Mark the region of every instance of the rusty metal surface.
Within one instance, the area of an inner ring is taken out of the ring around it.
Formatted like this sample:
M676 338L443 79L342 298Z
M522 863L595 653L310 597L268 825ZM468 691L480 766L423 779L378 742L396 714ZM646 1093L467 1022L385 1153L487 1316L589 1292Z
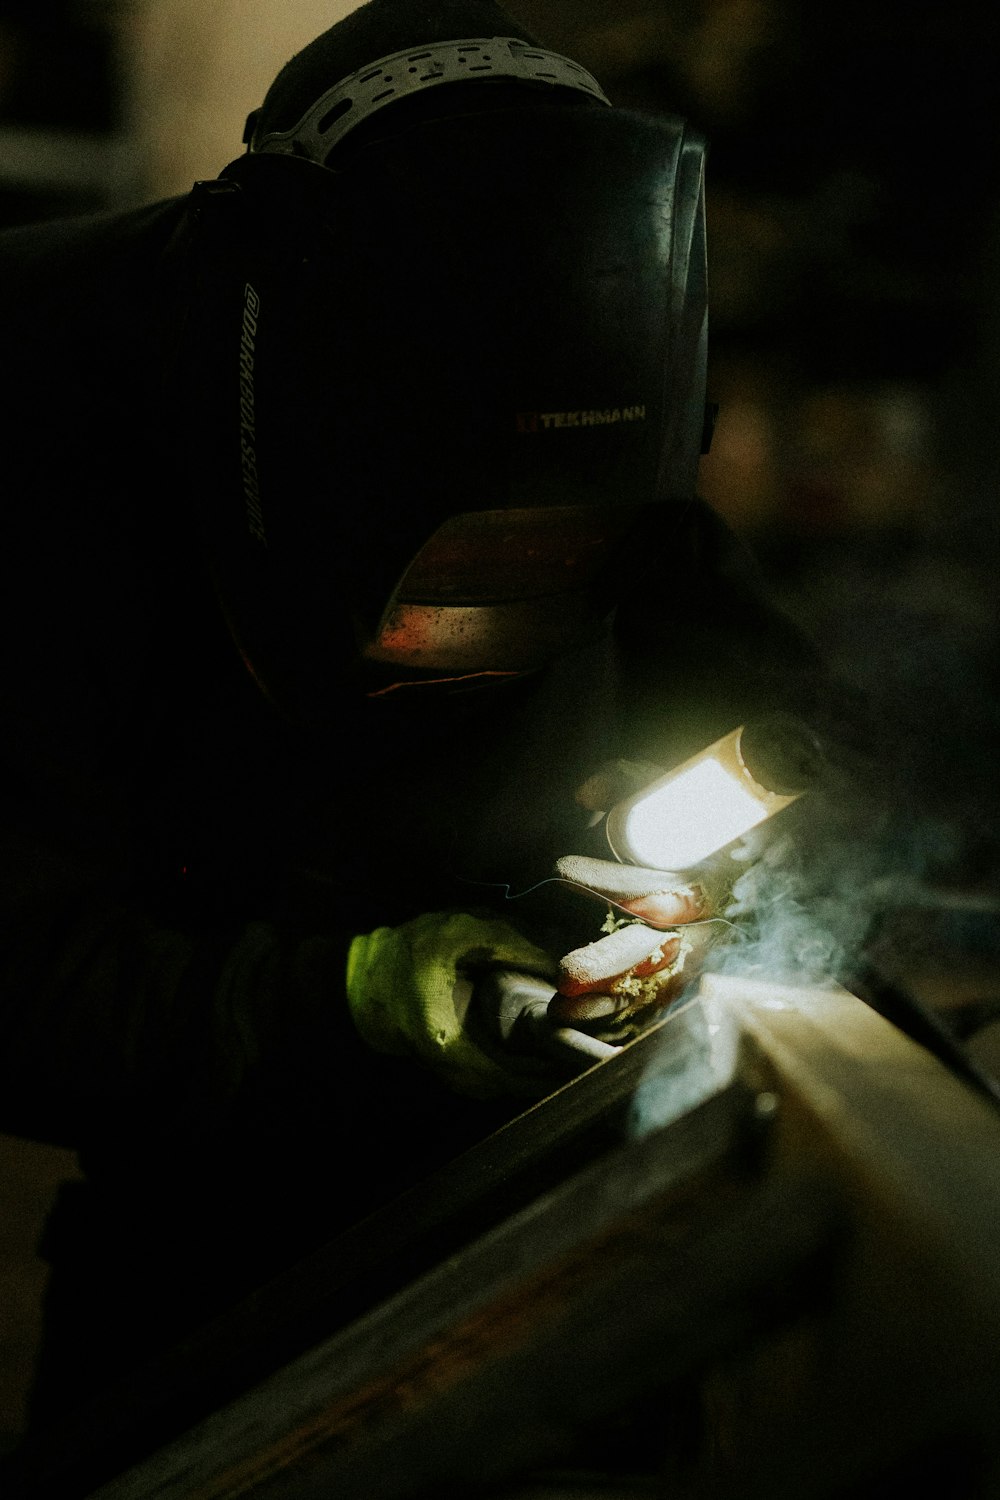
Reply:
M609 1061L578 1078L367 1219L340 1236L150 1366L127 1374L118 1386L83 1401L76 1413L43 1432L16 1463L27 1493L41 1497L80 1493L161 1446L402 1288L627 1138L637 1089L643 1077L685 1078L687 1102L720 1088L730 1079L725 1066L714 1072L705 1055L703 1018L694 1009L676 1013ZM669 1028L670 1047L661 1047L665 1028Z
M122 1441L99 1454L67 1451L34 1472L31 1500L76 1493L97 1500L291 1500L425 1500L438 1496L638 1500L638 1496L847 1500L863 1493L904 1493L926 1475L945 1493L982 1499L1000 1493L1000 1441L993 1415L1000 1382L1000 1111L928 1052L846 991L800 990L713 976L689 1007L453 1163L443 1174L270 1288L268 1370L213 1406L202 1382L200 1417L135 1456ZM236 1348L248 1349L248 1324L208 1329L201 1351L221 1374Z
M831 1194L798 1173L763 1183L754 1167L754 1096L735 1084L672 1127L611 1152L350 1328L298 1360L161 1454L101 1492L102 1500L150 1496L206 1500L252 1493L272 1497L391 1497L462 1494L524 1467L570 1455L579 1431L748 1338L814 1302L838 1220Z

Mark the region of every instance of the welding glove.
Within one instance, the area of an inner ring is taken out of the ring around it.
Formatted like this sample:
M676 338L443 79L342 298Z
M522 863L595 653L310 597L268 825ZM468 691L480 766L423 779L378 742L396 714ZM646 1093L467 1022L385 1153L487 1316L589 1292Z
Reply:
M553 1023L546 1012L554 991L555 965L548 954L507 923L493 916L450 911L425 914L395 928L383 927L353 940L347 960L347 996L355 1027L374 1050L418 1058L457 1092L482 1099L516 1095L538 1098L550 1091L561 1060L565 1070L577 1071L613 1050L594 1039Z
M557 970L557 992L548 1006L551 1025L585 1030L607 1043L620 1044L635 1036L677 998L695 975L714 933L711 924L725 896L722 885L704 878L693 881L681 873L639 867L587 856L567 856L557 861L556 874L563 882L606 902L607 914L598 939L563 956ZM577 801L598 819L621 799L660 777L663 767L617 760L602 769L577 791Z

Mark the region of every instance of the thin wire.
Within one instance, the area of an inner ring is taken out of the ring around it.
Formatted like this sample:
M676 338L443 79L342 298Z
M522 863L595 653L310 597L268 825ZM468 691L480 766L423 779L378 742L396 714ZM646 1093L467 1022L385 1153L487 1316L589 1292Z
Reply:
M456 882L467 885L503 891L505 901L512 902L522 899L549 884L559 884L592 896L639 922L643 921L622 905L596 889L557 876L543 878L521 891L513 893L510 882L495 882L481 881L455 876ZM735 931L742 931L738 924L720 915L671 924L669 926L685 929L719 922ZM662 931L668 929L657 929L646 923L652 931Z

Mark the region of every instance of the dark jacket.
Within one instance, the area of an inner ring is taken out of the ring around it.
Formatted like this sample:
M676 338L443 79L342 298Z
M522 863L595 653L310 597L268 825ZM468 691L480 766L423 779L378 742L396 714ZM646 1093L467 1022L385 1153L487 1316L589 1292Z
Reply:
M3 327L3 679L0 949L0 1129L77 1149L91 1187L51 1228L49 1251L73 1266L52 1284L75 1288L75 1378L94 1381L179 1334L497 1123L516 1107L475 1105L449 1095L407 1062L369 1054L349 1023L342 980L351 935L445 906L498 908L555 947L591 940L591 916L519 894L550 875L555 857L581 849L586 830L572 791L605 757L623 755L668 764L765 707L817 712L825 688L813 649L762 601L743 550L704 505L667 515L636 561L636 586L596 638L543 672L504 688L448 697L347 698L331 728L306 733L271 709L245 669L215 599L177 457L185 437L166 419L162 385L176 297L173 241L187 208L183 198L127 214L13 230L0 237L0 321Z

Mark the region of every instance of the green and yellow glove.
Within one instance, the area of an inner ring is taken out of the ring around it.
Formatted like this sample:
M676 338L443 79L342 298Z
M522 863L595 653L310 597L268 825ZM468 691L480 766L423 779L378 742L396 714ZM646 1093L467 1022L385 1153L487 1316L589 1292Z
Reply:
M551 1069L537 1056L505 1050L501 1044L489 1051L469 1034L468 1015L476 980L502 969L533 977L547 1000L554 989L555 966L547 953L499 918L450 911L425 914L395 928L381 927L352 941L347 962L347 994L353 1020L363 1039L376 1051L419 1058L457 1092L482 1099L519 1094L538 1098L551 1088Z

